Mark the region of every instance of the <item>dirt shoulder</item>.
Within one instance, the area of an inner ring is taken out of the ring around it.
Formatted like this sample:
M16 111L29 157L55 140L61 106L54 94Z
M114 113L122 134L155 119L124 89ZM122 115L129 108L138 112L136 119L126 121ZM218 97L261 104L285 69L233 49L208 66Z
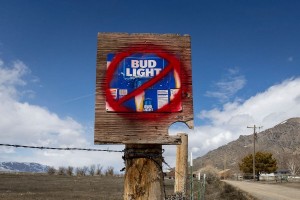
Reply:
M299 200L300 194L300 190L296 187L291 187L287 185L268 184L264 184L256 182L256 183L251 182L237 181L231 181L227 180L223 182L225 182L248 193L258 199L263 200Z

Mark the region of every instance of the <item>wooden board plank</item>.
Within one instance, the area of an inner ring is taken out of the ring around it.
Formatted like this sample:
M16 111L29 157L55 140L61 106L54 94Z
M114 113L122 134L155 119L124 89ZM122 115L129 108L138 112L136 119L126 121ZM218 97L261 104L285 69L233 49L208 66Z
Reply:
M191 55L190 35L164 34L137 34L115 33L98 33L97 59L96 84L95 119L95 125L94 140L95 144L179 144L181 139L177 136L168 136L168 127L175 122L183 122L193 129L193 109L192 86ZM118 53L131 46L138 44L146 46L149 44L162 46L169 53L179 56L181 66L185 73L181 83L184 90L181 95L182 112L156 113L152 113L153 118L145 120L142 116L146 113L106 112L106 95L105 90L107 63L107 55L110 53Z

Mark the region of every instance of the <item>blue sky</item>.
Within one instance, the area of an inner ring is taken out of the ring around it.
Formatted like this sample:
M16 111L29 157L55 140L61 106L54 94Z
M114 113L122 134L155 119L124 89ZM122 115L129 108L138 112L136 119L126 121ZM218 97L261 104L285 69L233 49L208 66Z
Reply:
M45 145L69 146L68 145L93 146L94 103L97 32L166 33L191 34L192 58L195 129L190 138L199 142L190 144L190 149L197 155L201 155L212 149L235 139L241 134L250 134L252 130L246 130L245 125L259 123L268 128L290 117L299 117L300 107L299 85L300 71L300 2L295 0L285 1L281 0L245 1L230 0L226 1L116 1L42 0L0 0L0 86L2 98L10 105L14 105L15 111L8 111L4 114L4 106L1 110L4 117L8 122L0 121L0 130L6 134L0 133L1 140L11 143L28 143L38 145L40 140ZM0 153L0 159L5 160L22 158L25 162L31 160L57 166L62 164L65 157L61 155L61 162L48 157L42 161L39 156L46 156L41 152L7 149L3 149ZM47 128L28 129L28 141L18 139L22 133L14 130L8 125L18 123L21 128L44 123ZM171 147L167 147L171 153L167 153L171 162L174 153ZM40 113L29 122L27 117L33 116L34 111ZM106 162L117 167L123 160L119 162L110 161ZM84 162L74 160L68 164L79 165ZM62 129L53 129L57 124L61 125ZM20 110L27 121L20 117ZM70 142L71 138L77 138L76 142ZM45 118L44 122L39 121L40 117ZM174 133L182 127L175 127ZM109 148L122 148L113 145ZM36 133L34 138L29 132ZM72 131L75 135L67 135ZM85 160L87 164L93 160Z

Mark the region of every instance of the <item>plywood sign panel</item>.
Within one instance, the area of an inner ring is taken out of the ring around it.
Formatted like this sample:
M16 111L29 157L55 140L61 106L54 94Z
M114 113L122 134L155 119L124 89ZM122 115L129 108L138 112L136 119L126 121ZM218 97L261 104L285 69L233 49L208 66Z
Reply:
M95 131L94 138L96 144L111 144L115 143L130 144L176 144L180 142L180 138L175 136L168 136L168 129L171 124L178 121L185 122L191 129L193 126L193 108L192 87L191 54L190 38L187 34L183 36L174 34L135 34L113 33L98 33L97 61L96 86L95 125Z

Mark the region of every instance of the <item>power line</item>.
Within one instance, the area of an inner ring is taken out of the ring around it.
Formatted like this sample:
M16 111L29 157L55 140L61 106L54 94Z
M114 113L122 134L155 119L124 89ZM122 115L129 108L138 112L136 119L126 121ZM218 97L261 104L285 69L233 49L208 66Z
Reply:
M69 151L73 150L82 151L90 151L107 152L117 152L121 153L125 151L123 150L117 150L101 149L84 148L68 148L70 147L65 148L53 147L35 146L22 145L12 144L0 144L0 146L14 147L17 148L28 148L35 149L46 150L44 149L52 150L56 150Z

